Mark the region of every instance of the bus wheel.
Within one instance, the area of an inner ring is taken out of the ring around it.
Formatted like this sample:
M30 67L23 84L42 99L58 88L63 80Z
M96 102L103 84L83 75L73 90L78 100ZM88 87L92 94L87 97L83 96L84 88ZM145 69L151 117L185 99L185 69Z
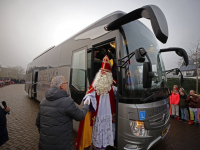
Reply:
M30 88L29 87L28 94L29 98L32 99L33 98L32 95Z

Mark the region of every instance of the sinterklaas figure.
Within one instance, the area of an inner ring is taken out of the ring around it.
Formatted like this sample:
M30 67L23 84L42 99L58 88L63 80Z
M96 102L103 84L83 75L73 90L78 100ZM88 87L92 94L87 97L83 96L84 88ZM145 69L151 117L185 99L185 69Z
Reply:
M83 150L91 145L90 149L100 150L104 150L107 146L114 146L115 132L115 97L117 90L116 83L117 82L113 80L111 69L111 65L108 56L106 55L103 60L101 68L96 75L95 79L94 80L90 86L87 92L87 93L83 99L84 103L88 98L89 102L89 110L90 110L87 114L84 120L80 122L79 127L76 145L76 150Z

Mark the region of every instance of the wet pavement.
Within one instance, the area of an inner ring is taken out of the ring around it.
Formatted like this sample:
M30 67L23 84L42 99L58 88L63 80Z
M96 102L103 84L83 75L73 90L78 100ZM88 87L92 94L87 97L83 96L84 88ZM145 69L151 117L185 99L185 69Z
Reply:
M11 107L11 111L10 115L7 115L7 126L9 134L9 140L4 145L0 146L0 150L38 150L39 134L37 128L35 125L35 121L39 108L39 102L34 99L30 99L24 90L24 84L15 84L0 88L0 101L6 101L7 105ZM183 122L178 121L172 118L170 121L171 126L169 131L165 138L158 144L151 148L151 150L200 150L200 127L196 127L195 125L189 125ZM75 150L76 136L76 132L73 132L73 141L72 139L73 144L72 148Z
M158 144L151 148L151 150L200 150L200 127L196 127L194 123L194 125L188 125L188 124L181 121L178 121L174 119L172 119L171 118L170 123L171 126L169 131L165 138L158 143Z

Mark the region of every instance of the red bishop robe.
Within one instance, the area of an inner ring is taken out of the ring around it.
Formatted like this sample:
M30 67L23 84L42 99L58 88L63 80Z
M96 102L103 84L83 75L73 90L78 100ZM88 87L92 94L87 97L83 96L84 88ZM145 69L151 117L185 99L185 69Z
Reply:
M96 92L92 86L91 85L86 95L83 100L89 99L91 101L90 102L89 106L90 110L87 114L84 120L80 122L79 127L77 138L76 146L76 150L82 150L87 147L91 145L91 143L96 147L100 148L105 147L108 145L114 146L114 142L115 134L114 136L115 130L115 124L114 126L115 118L115 96L114 96L117 90L116 86L111 86L111 89L107 94L103 95L97 95Z

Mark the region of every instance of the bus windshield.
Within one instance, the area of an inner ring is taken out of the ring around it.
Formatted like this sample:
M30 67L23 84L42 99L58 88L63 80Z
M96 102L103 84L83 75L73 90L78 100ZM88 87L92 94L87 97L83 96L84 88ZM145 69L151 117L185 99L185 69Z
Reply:
M145 26L140 22L138 21L134 21L129 23L122 26L120 30L121 36L122 53L122 57L124 57L132 52L136 49L143 47L147 52L149 56L152 63L152 70L154 73L155 77L152 78L152 85L150 89L144 89L143 86L143 63L140 63L136 61L135 56L133 56L130 60L128 64L125 68L121 68L121 73L122 77L120 77L121 79L122 87L120 91L122 97L131 98L143 99L151 95L153 90L154 91L160 91L160 89L166 86L166 79L165 70L161 55L160 56L159 49L156 39L153 33ZM146 57L144 61L148 61ZM152 101L158 100L158 98L157 98Z

